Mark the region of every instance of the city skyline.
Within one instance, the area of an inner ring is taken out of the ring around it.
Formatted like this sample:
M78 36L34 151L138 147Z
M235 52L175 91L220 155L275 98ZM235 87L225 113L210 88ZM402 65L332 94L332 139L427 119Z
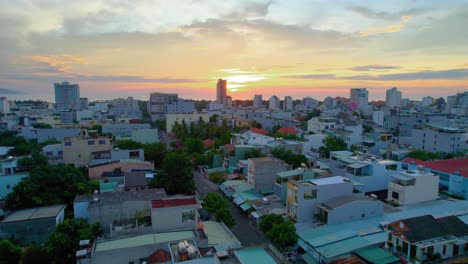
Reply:
M7 2L0 4L0 20L6 27L0 38L0 96L16 99L40 99L53 101L53 83L69 82L80 84L81 96L94 100L131 96L143 100L152 92L177 93L183 98L215 100L216 96L216 81L221 78L228 81L227 93L234 99L251 100L255 94L262 94L263 98L291 96L295 98L311 97L321 100L328 96L349 96L349 89L353 87L367 88L370 100L385 100L386 90L396 86L404 98L419 99L425 96L444 97L468 90L468 35L462 34L468 21L468 1L398 1L390 3L371 1L230 1L221 3L214 1L185 2L181 1L142 1L137 4L121 2L94 1L87 3L59 3L44 5L40 1L27 3ZM4 88L18 93L4 93Z

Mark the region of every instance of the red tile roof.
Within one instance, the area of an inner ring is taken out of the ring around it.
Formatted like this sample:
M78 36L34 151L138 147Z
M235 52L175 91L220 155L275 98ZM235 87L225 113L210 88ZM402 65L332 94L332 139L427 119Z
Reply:
M292 127L284 126L277 130L277 133L284 134L296 134L297 132L297 130L296 129Z
M226 144L224 147L225 150L228 151L235 151L235 149L234 145L230 144Z
M207 148L212 147L215 143L216 142L210 139L207 139L203 141L204 147Z
M250 127L250 131L254 133L265 135L268 134L268 131L264 129L260 128L256 128L252 127L251 129Z
M464 177L468 177L468 158L448 159L444 160L430 161L423 161L416 159L411 158L407 158L402 161L406 163L410 163L413 161L418 165L423 165L433 170L444 172L448 173L453 174L457 171Z
M196 198L192 197L190 198L182 198L170 199L166 199L152 200L152 208L159 208L174 207L179 206L192 205L197 204L197 202Z

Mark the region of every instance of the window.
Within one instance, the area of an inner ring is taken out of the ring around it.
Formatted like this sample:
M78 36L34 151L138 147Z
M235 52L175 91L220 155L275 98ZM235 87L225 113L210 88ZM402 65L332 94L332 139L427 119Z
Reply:
M187 211L182 211L182 222L187 222L196 220L195 219L195 210L189 210Z
M399 193L397 192L392 192L392 198L397 199L399 199Z
M402 163L402 169L404 170L408 170L408 164L404 163Z
M316 199L317 197L317 190L307 190L305 191L304 192L304 199L307 200Z
M361 217L363 218L367 215L364 213L360 215L362 216Z
M67 141L63 143L65 144L63 145L68 146L72 146L72 142L68 141Z
M446 253L446 245L443 245L443 247L442 254L445 255Z
M59 150L58 152L58 156L63 156L63 151Z
M87 144L88 142L88 145L94 145L94 140L88 140Z
M10 189L11 187L8 183L6 186L7 189Z
M47 151L46 154L46 156L53 156L53 152L51 151Z
M99 140L99 145L105 145L106 144L106 140Z

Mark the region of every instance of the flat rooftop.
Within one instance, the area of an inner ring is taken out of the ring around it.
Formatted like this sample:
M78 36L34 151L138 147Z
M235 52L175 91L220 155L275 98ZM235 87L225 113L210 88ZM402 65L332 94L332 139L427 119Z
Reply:
M337 184L341 183L346 182L345 177L341 176L334 176L330 177L327 177L319 179L309 180L308 182L318 186L323 185Z
M59 205L57 205L41 207L31 208L27 209L17 210L12 213L5 218L2 222L4 223L22 221L38 219L55 217L67 206L63 204Z
M126 201L137 201L146 200L148 201L165 198L166 196L164 189L149 189L145 190L134 191L118 192L110 192L102 193L95 195L89 195L91 194L84 195L80 195L75 198L74 203L89 202L89 207L93 207L114 204L119 204ZM94 202L94 197L98 199Z
M97 242L95 250L97 252L129 248L147 245L153 244L166 243L174 241L187 240L194 239L195 235L193 231L180 231L176 232L158 233L152 234L148 234L117 239L106 240Z

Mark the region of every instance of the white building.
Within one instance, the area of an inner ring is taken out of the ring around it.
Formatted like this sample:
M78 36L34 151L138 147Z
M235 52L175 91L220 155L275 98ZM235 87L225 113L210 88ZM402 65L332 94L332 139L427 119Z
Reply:
M256 94L255 96L254 94L253 103L253 107L254 109L258 109L263 108L263 104L262 95L260 94Z
M412 135L410 139L410 143L413 148L419 149L431 152L439 152L450 153L462 151L468 149L468 145L466 139L467 132L458 128L438 126L436 125L429 125L429 124L421 127L412 129Z
M148 103L148 112L150 113L151 117L151 121L162 120L164 120L166 113L166 105L176 101L178 100L178 94L155 93L154 93L150 93L150 99Z
M80 109L80 89L78 84L71 84L67 82L60 83L54 83L55 100L56 108L59 109L72 109L76 110Z
M337 122L336 118L330 117L325 117L319 116L321 117L315 117L311 118L308 122L308 126L307 130L308 132L312 132L316 134L321 134L325 130L334 130Z
M377 110L373 111L373 122L379 125L379 126L383 126L384 124L384 122L385 112L381 110Z
M303 97L304 110L307 111L311 111L318 106L318 101L314 99L309 97L305 97L304 99Z
M170 132L171 130L172 132L172 128L176 122L180 124L184 121L188 127L190 123L197 122L201 119L205 122L209 123L209 113L202 113L194 112L192 113L171 113L166 115L166 131Z
M6 97L0 97L0 115L5 115L10 113L10 106L9 102Z
M427 107L433 104L434 102L434 98L430 96L425 96L427 97L423 97L421 102L421 106L423 107Z
M356 104L358 108L363 108L367 107L368 103L368 92L366 88L351 88L350 91L350 103L352 103Z
M438 196L439 184L439 176L429 172L424 171L424 169L415 170L401 171L390 176L396 180L389 183L387 200L399 205L404 205L436 200Z
M402 95L401 91L397 91L399 90L395 87L392 88L387 90L386 93L386 106L392 108L397 107L401 107Z
M293 109L293 100L291 96L285 96L283 107L283 110L286 111L292 111Z
M280 108L280 101L278 97L274 95L270 97L269 102L269 109L275 110L279 110Z
M208 104L208 110L211 111L215 111L222 110L224 109L224 105L222 104L220 104L216 102L210 101Z

